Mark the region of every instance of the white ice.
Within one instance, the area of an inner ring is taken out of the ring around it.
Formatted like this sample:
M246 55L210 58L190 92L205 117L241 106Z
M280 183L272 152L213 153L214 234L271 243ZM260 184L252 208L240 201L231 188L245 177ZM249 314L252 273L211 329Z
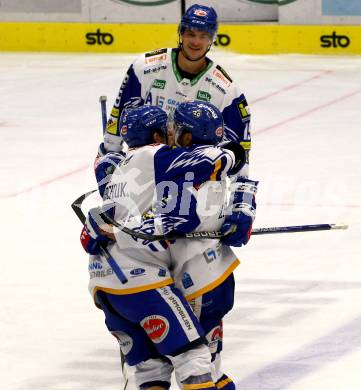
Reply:
M255 236L248 245L238 251L242 264L236 271L237 287L235 307L225 320L224 368L241 390L357 390L361 388L361 125L361 57L305 56L244 56L215 51L213 55L235 79L247 96L253 114L253 149L251 157L251 177L260 181L256 227L340 222L349 224L349 230ZM0 104L1 164L0 171L1 233L0 388L6 390L108 390L121 388L121 377L117 344L106 330L102 313L94 307L87 289L87 258L79 243L80 224L69 205L79 194L96 187L92 172L92 161L101 138L101 120L98 96L107 95L110 109L125 72L134 55L66 55L1 53L0 58Z

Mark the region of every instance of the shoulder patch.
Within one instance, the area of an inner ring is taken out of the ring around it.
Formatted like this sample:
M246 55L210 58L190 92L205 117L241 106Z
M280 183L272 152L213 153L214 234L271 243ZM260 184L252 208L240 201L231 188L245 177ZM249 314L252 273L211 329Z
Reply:
M217 64L216 69L220 71L227 80L229 80L229 82L232 82L233 80L231 78L223 68L219 65L218 66Z
M145 53L145 57L147 58L158 55L165 54L167 52L167 48L162 48L164 49L159 49L149 52Z
M237 104L242 121L243 122L249 121L250 119L250 113L249 109L248 104L245 98L244 98Z

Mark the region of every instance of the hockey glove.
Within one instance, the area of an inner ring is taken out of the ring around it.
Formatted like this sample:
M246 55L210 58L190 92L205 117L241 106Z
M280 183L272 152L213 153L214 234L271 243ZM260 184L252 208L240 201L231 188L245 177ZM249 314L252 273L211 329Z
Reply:
M99 158L94 168L95 170L95 174L98 185L99 193L103 197L106 186L110 180L111 175L120 162L124 160L125 156L123 153L110 152Z
M99 248L102 246L106 246L110 240L104 233L105 233L101 228L97 222L100 220L99 214L102 210L99 208L90 209L80 236L80 240L83 247L86 252L92 255L96 255L100 253L101 249Z
M223 141L216 146L219 147L223 149L229 150L233 152L235 158L235 162L234 167L227 174L232 176L238 174L239 171L243 168L247 161L246 153L243 147L238 143L237 143L230 141Z
M222 233L232 232L222 239L222 243L229 246L240 247L247 244L251 235L252 225L255 218L256 210L255 193L256 195L258 182L253 181L240 177L239 177L236 182L232 183L232 200L226 211L226 217L221 229Z

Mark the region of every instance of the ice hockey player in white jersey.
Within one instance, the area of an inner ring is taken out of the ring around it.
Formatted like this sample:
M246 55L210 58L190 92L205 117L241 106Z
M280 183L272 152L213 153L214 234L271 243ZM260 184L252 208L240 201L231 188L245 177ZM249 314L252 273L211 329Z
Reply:
M199 223L195 231L208 231L221 230L226 231L232 226L236 227L235 233L221 240L195 240L177 239L169 248L171 256L171 274L174 279L176 287L181 291L191 305L205 333L210 351L212 355L212 372L216 387L226 390L234 390L235 386L231 378L222 372L220 356L222 349L222 340L223 332L222 323L223 317L233 308L234 298L234 282L233 271L239 265L239 261L229 246L242 246L248 242L253 221L255 217L255 195L258 183L241 177L232 183L230 201L225 177L221 178L215 174L207 181L198 186L189 185L186 190L196 198L196 211ZM198 142L197 135L202 133L205 124L197 114L197 110L201 102L188 102L179 104L175 111L173 121L176 145L187 148ZM224 142L223 147L232 148L234 153L238 155L238 161L244 162L243 149L236 144ZM148 373L150 377L157 378L157 374L168 363L155 360L153 364L153 371ZM182 164L191 166L192 160L183 159ZM222 117L219 111L213 106L215 116ZM171 371L171 365L168 364L168 370ZM180 213L180 209L175 212Z
M205 332L209 348L212 354L214 380L217 387L226 390L234 390L235 386L232 380L222 372L220 355L222 348L223 329L222 324L223 317L232 309L234 301L234 280L233 271L239 265L239 261L230 246L240 247L248 243L256 209L255 197L258 183L239 176L231 183L231 194L229 194L228 183L224 180L210 180L196 188L197 215L201 221L195 231L228 230L231 226L236 229L233 234L221 240L190 240L180 239L170 246L172 265L172 274L177 286L191 305ZM202 125L197 119L192 116L192 105L185 105L181 104L177 108L174 115L174 126L176 130L176 144L179 144L179 138L190 130ZM235 153L242 154L243 148L234 149L236 145L225 142L222 147L232 148ZM183 142L183 147L188 145Z
M96 255L100 244L107 243L109 251L128 278L128 284L121 284L109 267L97 259L90 267L90 289L96 302L105 313L107 327L118 339L128 363L136 366L136 379L138 387L143 388L163 384L161 379L155 383L149 383L147 362L154 356L167 356L176 370L177 376L185 387L215 389L211 378L210 357L209 349L203 343L203 331L188 304L175 286L169 272L170 262L168 245L165 241L154 244L128 236L122 232L116 233L116 242L110 242L101 227L96 214L90 212L81 236L82 243L87 252ZM126 222L129 228L150 233L155 232L154 218L142 218L148 211L159 207L159 200L172 199L169 192L173 195L184 192L184 184L189 182L192 176L192 185L196 187L213 178L221 180L235 168L235 157L233 151L196 144L185 149L179 148L174 149L161 144L151 144L155 132L158 137L163 135L161 123L165 124L166 114L159 108L151 106L127 111L123 116L122 135L130 148L125 158L116 169L104 191L104 208L111 206L112 217ZM180 218L178 212L166 218L168 230L171 222L172 229L179 232L193 230L199 222L194 216ZM215 123L215 127L205 126L199 136L207 139L211 138L215 144L222 138L223 128ZM193 110L196 117L202 117L205 111L212 112L209 104L198 103L197 110ZM183 208L180 199L175 202L175 208ZM186 196L188 200L192 204L192 196ZM167 380L170 373L164 373Z
M108 122L107 129L104 138L104 142L99 149L100 155L110 151L119 152L122 148L121 126L119 122L120 115L125 108L138 106L146 104L159 106L165 110L168 115L173 113L178 104L187 100L198 100L210 102L220 110L224 119L225 127L224 139L240 143L247 153L251 146L250 125L250 114L246 98L234 81L222 67L208 58L207 54L216 38L218 26L216 11L211 7L195 4L188 8L182 18L178 29L179 39L178 48L164 48L143 54L131 64L122 83ZM242 174L247 175L247 163Z

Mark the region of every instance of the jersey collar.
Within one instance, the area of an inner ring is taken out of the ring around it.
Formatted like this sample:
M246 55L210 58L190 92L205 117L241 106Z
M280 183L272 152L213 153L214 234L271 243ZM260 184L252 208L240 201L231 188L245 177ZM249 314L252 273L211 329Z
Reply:
M177 57L177 51L175 50L173 50L171 54L172 61L172 65L173 71L178 82L181 82L183 79L180 73L179 73L176 61ZM191 86L195 85L204 74L210 69L213 64L213 60L209 60L207 67L194 77L190 82Z

